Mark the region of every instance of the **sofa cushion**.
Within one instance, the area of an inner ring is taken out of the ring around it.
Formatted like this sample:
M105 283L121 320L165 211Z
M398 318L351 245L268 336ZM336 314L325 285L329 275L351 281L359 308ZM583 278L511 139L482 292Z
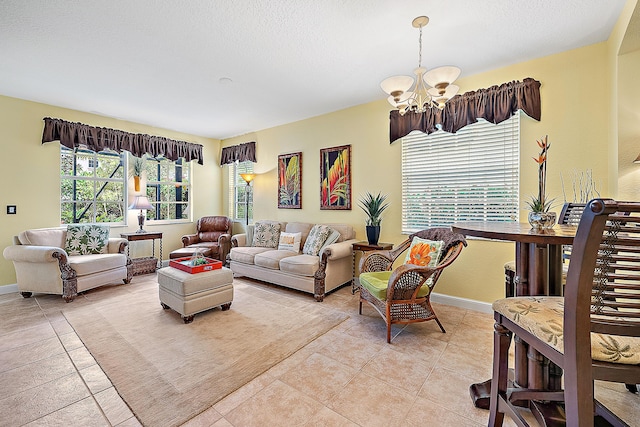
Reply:
M305 222L291 222L286 224L286 227L285 231L291 233L301 232L301 243L300 247L303 248L305 243L312 228L314 224Z
M331 234L332 230L331 228L325 225L316 224L312 228L306 241L303 250L303 254L312 255L318 255L324 243L329 235Z
M108 225L96 224L68 224L65 245L65 250L70 255L102 254L107 252L107 246L109 238L110 228Z
M126 254L90 254L88 255L81 255L69 256L68 259L69 264L77 273L78 277L121 267L126 266L127 260Z
M255 255L265 252L274 250L270 248L256 247L236 247L231 249L230 254L231 260L247 264L254 264Z
M355 232L352 226L346 224L328 223L324 225L326 225L339 232L340 236L336 242L341 242L347 240L355 238Z
M340 233L337 231L331 228L331 232L323 244L318 254L322 254L325 248L331 244L336 243L340 237Z
M26 230L20 233L18 237L20 244L25 245L48 246L63 248L65 247L66 233L66 228L57 227L55 228L47 228Z
M254 264L261 267L278 270L280 267L279 263L283 259L289 257L295 256L298 254L288 250L270 250L255 255L254 260Z
M278 247L278 250L284 250L293 252L297 254L300 250L302 233L300 232L293 233L281 232L280 235Z
M319 257L305 254L297 255L284 258L280 261L280 269L281 271L293 274L313 277L319 266Z
M279 240L280 230L280 224L276 222L266 221L260 221L255 224L253 235L252 246L256 247L277 248Z

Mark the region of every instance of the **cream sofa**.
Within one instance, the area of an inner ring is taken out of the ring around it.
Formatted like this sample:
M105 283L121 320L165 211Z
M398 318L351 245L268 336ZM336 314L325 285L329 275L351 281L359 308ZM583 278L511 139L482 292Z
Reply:
M14 245L5 248L3 254L6 259L13 261L15 268L18 288L24 298L28 298L34 293L59 294L67 302L72 301L78 293L100 286L121 281L129 283L133 275L132 261L125 252L128 241L122 238L109 238L106 247L106 253L83 255L70 255L64 250L67 232L66 228L45 228L26 230L14 238Z
M248 277L314 294L317 301L323 301L325 294L352 280L353 274L352 243L357 242L355 238L355 232L350 225L342 224L324 224L339 232L340 236L336 242L323 247L318 256L303 254L269 248L251 246L253 229L251 224L247 233L234 235L231 240L232 247L227 258L230 268L235 274ZM303 248L308 235L314 225L313 223L293 222L288 223L280 222L280 230L290 233L301 232L302 236L300 248Z

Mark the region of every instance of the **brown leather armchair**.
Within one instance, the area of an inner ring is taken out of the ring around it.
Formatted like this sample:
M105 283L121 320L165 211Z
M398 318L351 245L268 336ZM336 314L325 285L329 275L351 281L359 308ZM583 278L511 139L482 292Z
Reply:
M228 217L222 216L206 216L199 219L196 224L197 230L195 234L186 235L182 237L183 248L176 250L171 253L170 258L177 258L189 256L199 250L204 256L220 260L225 262L231 244L232 222Z

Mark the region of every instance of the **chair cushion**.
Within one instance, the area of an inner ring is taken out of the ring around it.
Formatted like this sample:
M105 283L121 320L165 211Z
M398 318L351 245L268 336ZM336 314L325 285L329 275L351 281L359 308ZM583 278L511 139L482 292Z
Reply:
M109 238L110 228L108 225L94 224L68 224L65 245L65 251L70 255L102 254L107 253L107 246Z
M514 322L561 353L564 351L563 332L564 297L515 297L498 300L493 303L493 310ZM640 337L631 337L597 334L599 333L591 333L591 355L594 360L625 364L640 364Z
M382 301L386 300L388 284L392 271L382 271L378 272L368 272L360 274L359 279L361 287L366 288L369 293L378 299ZM421 287L418 293L417 297L424 297L426 296L431 292L429 287L425 282Z
M296 253L299 253L300 249L300 245L302 237L302 233L300 232L293 233L281 232L280 235L278 247L278 250L284 250Z
M260 221L255 224L253 234L252 247L278 248L279 237L281 229L280 224L275 222Z
M303 254L312 255L318 255L324 243L329 236L333 230L329 227L325 225L316 224L311 230L307 239L304 245Z
M435 267L439 261L440 255L444 241L434 241L425 239L418 237L414 237L405 259L405 264L410 264L428 267Z

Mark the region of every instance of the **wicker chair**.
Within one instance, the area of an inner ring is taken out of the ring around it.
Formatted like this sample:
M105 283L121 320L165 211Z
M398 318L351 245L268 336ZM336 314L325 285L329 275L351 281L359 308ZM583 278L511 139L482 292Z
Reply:
M366 302L372 305L385 320L387 327L387 343L391 342L391 325L397 323L405 324L435 320L442 332L446 332L430 303L430 295L438 280L444 268L453 262L467 244L463 235L453 232L447 228L433 228L413 234L394 249L368 252L360 261L360 288L359 313L362 314L362 303ZM437 266L432 268L406 264L391 271L393 263L403 252L409 248L414 237L444 242ZM376 272L389 272L381 277L375 277L379 280L387 280L386 294L380 298L376 297L366 285Z
M594 416L602 418L612 425L621 426L628 425L594 398L594 380L640 383L640 203L620 202L596 199L590 202L584 210L573 245L564 296L543 296L504 298L493 303L495 322L493 375L490 402L489 426L501 426L506 413L520 426L528 426L514 402L529 401L533 412L542 426L543 414L548 413L548 409L538 410L545 402L563 402L567 426L594 426ZM529 345L529 351L536 350L564 371L564 390L531 390L524 388L508 388L509 348L513 334Z

